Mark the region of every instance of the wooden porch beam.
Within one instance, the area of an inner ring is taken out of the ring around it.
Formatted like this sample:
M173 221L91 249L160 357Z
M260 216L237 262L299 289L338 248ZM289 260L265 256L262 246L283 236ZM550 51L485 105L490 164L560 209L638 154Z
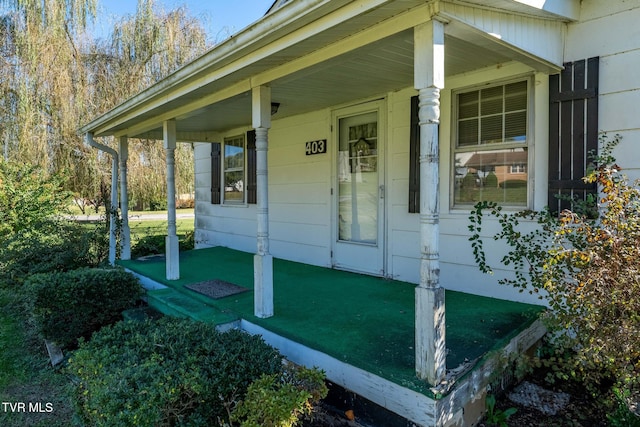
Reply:
M446 374L445 317L445 293L439 282L439 145L440 91L444 86L444 23L432 19L428 22L414 27L414 61L415 87L419 92L420 160L420 238L421 244L420 283L416 290L415 346L416 354L416 375L435 386L443 380Z

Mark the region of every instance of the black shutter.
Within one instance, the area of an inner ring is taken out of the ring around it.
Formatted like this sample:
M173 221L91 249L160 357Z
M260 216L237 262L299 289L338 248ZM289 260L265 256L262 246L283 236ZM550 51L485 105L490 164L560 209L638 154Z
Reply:
M412 96L411 101L410 140L410 145L409 184L408 213L420 213L420 207L420 130L418 112L418 96Z
M221 153L221 143L212 143L211 162L211 204L221 204L221 160L222 162Z
M598 99L599 57L564 64L564 70L558 75L549 76L550 99L549 146L549 187L548 202L551 212L557 212L572 208L570 200L565 200L566 196L576 200L585 200L589 194L597 194L596 184L586 184L582 181L598 147Z
M246 142L247 163L247 183L246 187L247 195L247 204L257 204L257 170L256 147L256 134L255 130L251 130L246 133L247 143Z

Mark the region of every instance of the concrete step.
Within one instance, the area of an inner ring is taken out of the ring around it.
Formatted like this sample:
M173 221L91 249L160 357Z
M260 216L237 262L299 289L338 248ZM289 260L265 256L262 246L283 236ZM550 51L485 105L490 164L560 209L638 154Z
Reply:
M165 288L161 289L147 291L147 303L155 309L166 315L184 318L191 318L198 321L212 323L216 325L221 329L226 329L230 327L235 327L234 324L239 324L239 317L233 314L224 312L214 307L208 305L172 288Z

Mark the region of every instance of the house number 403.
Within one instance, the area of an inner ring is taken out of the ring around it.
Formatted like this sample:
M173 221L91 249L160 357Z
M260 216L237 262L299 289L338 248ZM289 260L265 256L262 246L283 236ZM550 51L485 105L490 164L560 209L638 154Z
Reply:
M306 155L312 155L325 153L327 152L327 148L326 139L322 139L324 140L319 140L306 142L305 147L306 151Z

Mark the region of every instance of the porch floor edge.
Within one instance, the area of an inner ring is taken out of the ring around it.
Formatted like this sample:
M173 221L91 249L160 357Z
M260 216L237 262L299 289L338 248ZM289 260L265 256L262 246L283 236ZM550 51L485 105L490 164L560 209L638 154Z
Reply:
M316 367L324 371L328 380L369 400L390 411L395 413L412 422L419 427L430 427L436 425L436 407L437 401L425 395L395 383L359 368L348 364L326 354L279 335L242 318L239 325L241 329L253 335L260 335L270 345L276 348L291 362L309 367Z

